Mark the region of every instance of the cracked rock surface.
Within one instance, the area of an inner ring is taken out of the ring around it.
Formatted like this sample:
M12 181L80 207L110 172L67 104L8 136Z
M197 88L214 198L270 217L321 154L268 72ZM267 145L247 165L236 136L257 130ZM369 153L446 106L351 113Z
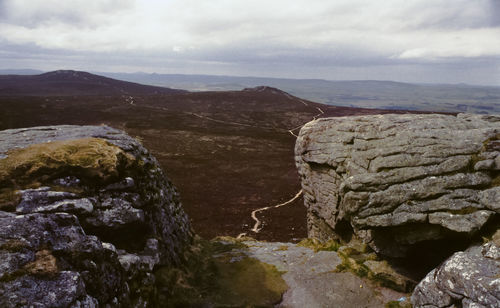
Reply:
M193 234L187 217L182 209L176 189L164 175L157 162L141 144L123 132L106 126L50 126L0 131L0 307L32 306L44 307L143 307L152 305L157 292L154 271L161 266L174 267L182 263L184 250L191 244Z
M487 243L481 246L474 246L462 252L457 252L437 268L430 272L417 286L413 293L411 300L414 307L426 307L430 308L445 307L460 307L491 308L500 307L500 248L498 239L497 244L493 241Z
M462 114L456 116L431 114L427 115L387 115L332 118L319 119L306 124L301 130L295 149L297 167L302 180L305 204L308 210L308 236L323 240L354 235L362 240L378 253L393 257L404 257L414 245L428 241L452 239L467 239L481 233L484 228L498 218L500 211L500 117Z

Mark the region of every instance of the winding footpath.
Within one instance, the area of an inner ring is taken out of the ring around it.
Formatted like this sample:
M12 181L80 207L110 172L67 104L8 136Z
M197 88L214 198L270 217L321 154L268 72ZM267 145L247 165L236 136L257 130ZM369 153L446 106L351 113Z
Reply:
M293 132L301 129L307 122L289 130L272 127L261 126L229 121L227 121L216 119L192 112L183 112L184 114L196 117L202 119L211 121L223 124L247 127L251 127L263 129L287 132L296 138L299 136ZM265 211L278 208L292 203L300 197L301 197L303 192L302 188L294 197L285 202L275 205L268 206L257 209L251 212L251 218L256 222L251 230L251 231L255 233L259 233L262 229L263 225L262 221L258 219L257 214ZM310 106L308 103L301 99L292 96L287 93L284 93L285 96L291 100L301 103L306 106ZM324 114L324 112L320 107L314 106L320 112L313 116L311 120L315 120ZM147 107L167 111L169 110L163 107L149 106L143 106ZM237 238L242 238L248 234L244 232L238 235Z
M297 138L298 138L298 134L297 136L294 132L295 131L302 128L306 123L305 123L289 130L288 131L291 135ZM315 120L320 116L324 114L324 111L318 107L315 108L321 113L319 113L314 116L313 115L313 120ZM303 102L302 99L301 102ZM308 106L307 104L306 106Z
M257 214L258 213L269 210L281 207L290 204L299 198L303 192L302 188L294 197L287 201L276 205L268 206L257 209L251 212L251 217L255 222L255 223L251 231L255 233L259 233L263 227L262 221L258 219ZM301 129L307 122L294 128L288 130L289 133L296 138L299 136L295 134L294 131ZM314 107L320 112L314 116L313 115L313 120L315 120L319 117L325 113L320 107ZM285 94L289 99L297 100L306 106L310 106L306 102L302 100L297 98L293 98L293 97L286 93ZM248 234L244 232L238 235L237 238L242 238Z

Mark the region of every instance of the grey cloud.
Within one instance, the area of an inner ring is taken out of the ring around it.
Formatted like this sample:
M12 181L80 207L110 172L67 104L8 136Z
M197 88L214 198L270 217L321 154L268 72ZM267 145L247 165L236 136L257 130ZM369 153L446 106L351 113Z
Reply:
M140 0L77 0L71 1L49 0L32 0L24 8L15 0L0 0L0 22L16 26L0 28L0 67L15 65L47 70L65 67L87 70L134 71L250 75L304 78L360 79L391 79L421 82L426 79L442 82L446 80L468 82L474 79L486 83L499 82L499 49L493 44L496 32L483 31L483 28L500 26L500 0L429 0L411 1L389 0L383 3L369 0L342 0L318 2L301 0L275 1L253 0L256 2L221 1L200 2L196 0L179 0L148 2ZM491 44L475 44L477 37L488 40ZM467 52L477 46L478 52L472 55ZM474 32L462 31L471 28L479 30ZM454 36L463 36L456 43ZM400 57L404 52L411 57Z
M488 8L489 16L488 21L490 26L495 27L499 27L500 25L500 1L496 0L489 0L488 3Z
M409 29L456 29L475 28L494 27L500 25L500 18L499 13L500 5L500 1L496 0L481 0L477 1L461 0L450 1L448 0L436 0L432 1L420 1L408 2L400 9L394 8L395 15L393 17L400 20L402 27Z
M122 10L132 9L134 2L133 0L110 0L88 1L43 1L35 0L30 2L27 7L23 7L15 0L0 0L0 14L3 22L29 28L34 28L51 23L60 23L69 25L84 26L93 26L95 15L112 15Z

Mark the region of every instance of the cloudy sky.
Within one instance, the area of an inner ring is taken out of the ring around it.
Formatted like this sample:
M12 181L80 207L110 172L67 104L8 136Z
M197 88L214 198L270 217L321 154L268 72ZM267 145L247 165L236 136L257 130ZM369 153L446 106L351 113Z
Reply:
M500 0L209 0L0 0L0 69L31 68L44 70L75 69L91 71L219 74L249 76L338 79L368 79L439 83L461 83L500 85Z

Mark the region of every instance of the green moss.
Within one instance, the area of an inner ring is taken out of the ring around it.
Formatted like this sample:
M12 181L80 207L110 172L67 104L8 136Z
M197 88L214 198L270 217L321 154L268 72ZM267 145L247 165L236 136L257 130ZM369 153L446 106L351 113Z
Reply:
M158 290L158 297L156 306L161 307L179 307L200 306L210 298L210 294L214 292L214 287L213 282L216 275L216 269L212 256L214 248L211 242L195 236L193 244L184 253L185 264L179 268L163 267L155 271L156 283Z
M345 253L341 252L337 253L342 260L342 263L337 266L336 271L341 272L349 271L360 277L366 277L371 276L371 272L369 268L362 263L365 260L356 260L350 257Z
M383 270L376 272L372 271L365 263L367 261L373 261L375 258L373 253L365 254L355 253L354 255L350 255L351 250L343 248L338 254L342 261L336 268L336 272L351 272L359 277L366 278L372 281L377 285L393 289L397 291L404 292L410 291L408 289L414 286L409 280L396 273L386 261L376 261L383 266Z
M309 248L315 251L315 252L322 251L336 251L341 247L340 243L332 239L326 242L322 242L316 239L312 239L308 238L299 242L297 245L298 246Z
M217 306L232 306L271 307L280 302L282 295L288 288L285 282L281 277L281 273L273 266L245 256L241 256L241 258L236 257L216 259L215 263L217 268L217 289L214 295L214 301Z
M105 181L110 178L118 176L120 166L129 164L135 160L132 156L127 154L117 147L102 139L94 138L83 138L74 140L58 141L32 145L26 148L13 150L9 151L7 157L0 160L0 184L12 187L26 187L36 182L43 182L51 178L69 173L93 180L98 180Z
M218 253L222 253L234 250L235 249L244 249L249 247L247 245L242 242L248 240L254 240L250 238L242 238L238 239L233 237L227 236L220 236L215 238L211 241L211 247L212 251L214 254Z
M281 277L281 273L273 266L248 257L243 253L237 252L248 247L238 239L225 237L210 241L197 238L186 256L187 264L183 269L161 268L156 273L156 279L160 287L159 296L160 306L165 306L165 301L168 297L167 307L183 307L204 306L227 307L271 307L280 301L283 293L287 288L286 284ZM163 292L168 289L168 293Z

